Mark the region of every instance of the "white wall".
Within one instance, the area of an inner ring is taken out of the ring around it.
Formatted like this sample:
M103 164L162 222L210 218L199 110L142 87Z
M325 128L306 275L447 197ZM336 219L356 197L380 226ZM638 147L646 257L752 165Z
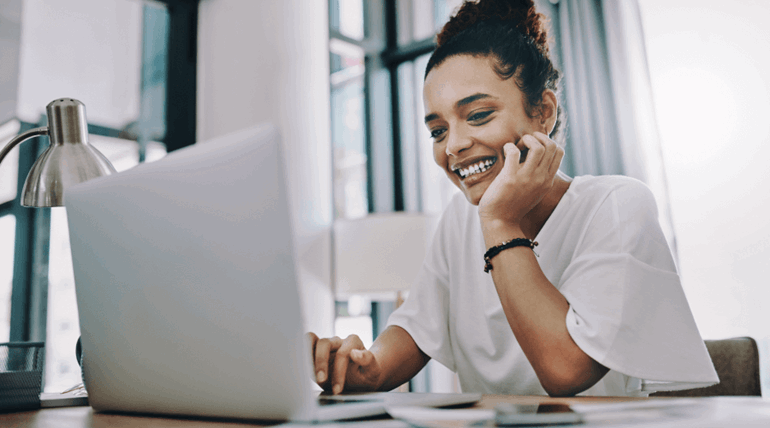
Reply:
M202 0L199 11L198 79L198 140L204 140L259 123L268 121L278 125L285 145L288 162L290 202L295 213L294 222L306 321L310 330L326 335L333 333L333 300L331 291L330 230L332 219L332 186L330 124L328 18L327 0L244 1L237 0Z
M770 166L770 52L767 47L770 40L770 1L640 0L664 159L668 176L672 211L679 252L679 268L685 290L701 333L706 339L748 335L760 340L765 393L769 389L770 311Z

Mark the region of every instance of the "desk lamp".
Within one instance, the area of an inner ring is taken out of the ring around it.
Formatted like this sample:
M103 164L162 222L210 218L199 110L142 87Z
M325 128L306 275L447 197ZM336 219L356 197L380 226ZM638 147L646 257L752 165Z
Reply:
M84 104L77 100L69 98L61 98L53 101L46 106L48 126L36 128L21 134L14 138L0 150L0 163L15 146L34 136L49 135L50 145L38 158L32 167L26 179L22 192L21 205L27 207L54 207L63 206L65 192L68 187L94 178L111 174L116 172L108 159L89 143L85 109Z

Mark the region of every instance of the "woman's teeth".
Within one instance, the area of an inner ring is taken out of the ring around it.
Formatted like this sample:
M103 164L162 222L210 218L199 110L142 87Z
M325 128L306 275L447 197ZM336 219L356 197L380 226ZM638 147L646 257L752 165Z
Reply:
M483 172L489 169L495 162L495 160L486 160L479 162L466 168L460 169L456 171L460 176L463 179L478 173Z

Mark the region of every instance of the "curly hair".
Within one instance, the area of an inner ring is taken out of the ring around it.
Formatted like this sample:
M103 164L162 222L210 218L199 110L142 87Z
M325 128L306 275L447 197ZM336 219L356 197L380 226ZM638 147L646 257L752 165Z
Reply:
M506 80L513 77L514 81L525 96L525 111L531 117L539 116L543 93L547 88L557 93L560 73L554 66L550 58L546 28L547 18L536 11L533 0L466 0L436 36L437 45L428 62L425 73L425 79L431 70L451 57L459 55L470 55L476 57L490 57L494 59L493 68L501 79ZM561 109L559 105L556 123L550 137L555 139L561 130Z

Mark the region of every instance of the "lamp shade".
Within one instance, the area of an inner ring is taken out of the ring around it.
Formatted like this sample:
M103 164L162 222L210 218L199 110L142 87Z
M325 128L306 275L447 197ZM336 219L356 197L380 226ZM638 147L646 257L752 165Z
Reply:
M50 145L38 158L30 170L23 188L21 204L28 207L46 207L63 206L65 192L68 187L98 177L114 173L115 169L103 154L89 144L85 110L85 106L80 101L66 98L52 101L46 108L48 117L48 133L50 140Z
M346 299L354 295L364 295L375 299L388 300L393 299L398 291L408 290L415 279L423 262L437 223L437 217L429 214L396 212L397 213L377 214L354 220L336 220L334 226L334 261L335 291L338 299Z

